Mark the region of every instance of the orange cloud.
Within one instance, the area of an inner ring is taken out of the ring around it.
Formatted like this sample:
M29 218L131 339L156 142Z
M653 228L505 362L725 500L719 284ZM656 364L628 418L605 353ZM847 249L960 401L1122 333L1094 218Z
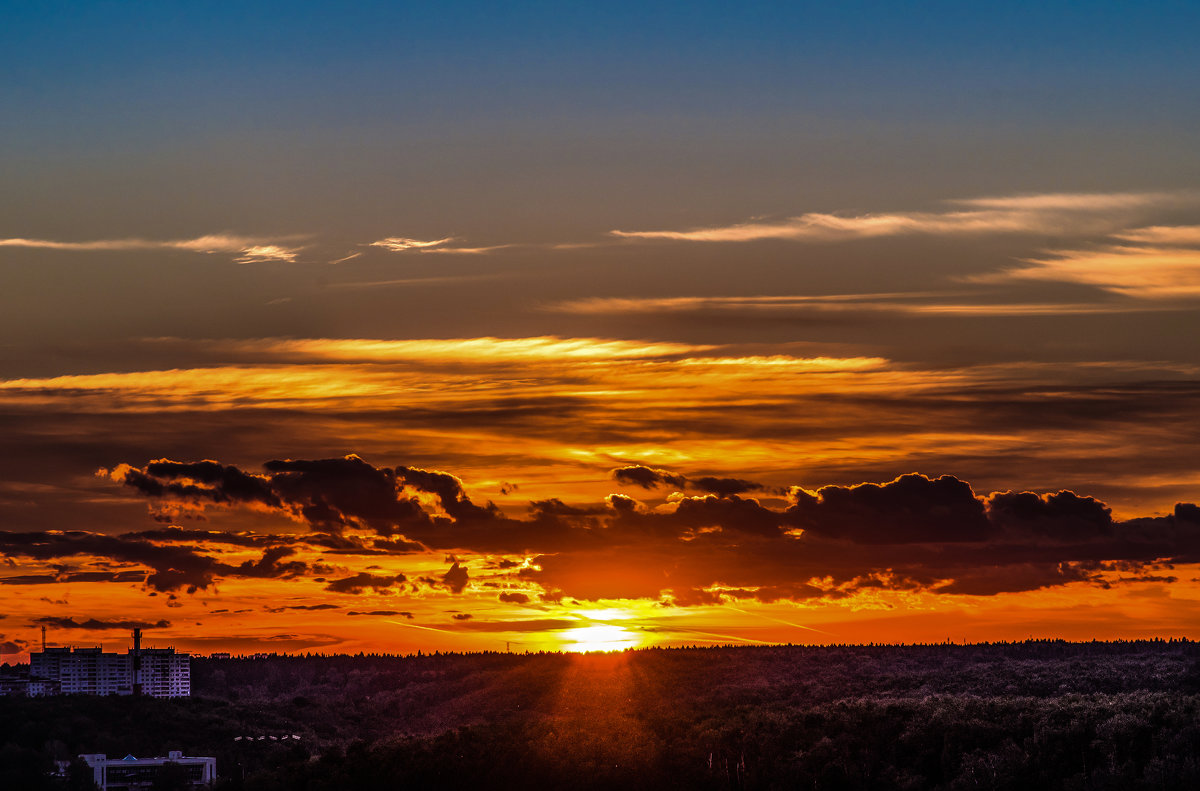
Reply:
M776 315L791 314L808 314L842 316L887 314L897 316L1004 317L1105 314L1163 309L1141 304L1110 302L1078 303L981 302L947 302L934 299L955 295L921 294L834 295L808 296L791 295L738 297L588 298L555 303L545 308L549 311L585 315L658 314L667 313L731 313Z
M1151 300L1194 299L1200 296L1200 250L1162 247L1137 247L1114 245L1092 250L1071 250L1055 251L1051 257L1027 259L1024 266L1010 268L997 273L966 277L966 281L990 283L1019 280L1035 280L1078 283L1090 285L1128 297Z
M690 230L610 231L611 235L624 239L667 240L702 242L746 242L772 239L787 240L830 241L911 234L1080 233L1088 234L1107 233L1128 225L1130 220L1151 209L1194 204L1197 199L1192 193L1053 194L992 197L949 201L967 208L937 212L903 212L846 216L822 213L811 213L776 221L758 221Z
M0 247L9 247L83 252L94 251L178 250L209 254L222 253L235 256L234 260L239 263L294 262L302 248L284 245L279 242L297 238L267 239L226 234L211 234L190 239L174 240L151 240L135 238L71 242L24 238L14 238L0 239Z

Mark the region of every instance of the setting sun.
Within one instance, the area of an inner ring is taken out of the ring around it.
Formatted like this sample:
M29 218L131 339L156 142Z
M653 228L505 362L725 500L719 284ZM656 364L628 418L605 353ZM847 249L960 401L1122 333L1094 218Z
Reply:
M562 633L562 650L579 653L619 651L639 646L639 636L620 626L599 624L567 630Z

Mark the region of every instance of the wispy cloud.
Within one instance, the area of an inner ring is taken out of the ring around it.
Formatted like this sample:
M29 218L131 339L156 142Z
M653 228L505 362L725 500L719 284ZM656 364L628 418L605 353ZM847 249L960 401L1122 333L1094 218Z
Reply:
M360 252L353 252L328 262L331 265L340 264L361 257L362 253Z
M1110 292L1136 298L1157 300L1178 299L1192 299L1200 297L1200 250L1153 247L1134 247L1113 245L1093 250L1070 250L1054 251L1049 257L1025 260L1024 264L995 273L966 277L969 282L991 283L1018 280L1034 280L1078 283L1095 286Z
M369 246L382 248L394 252L400 252L414 250L418 251L440 246L453 241L453 236L440 239L427 241L403 237L389 237L369 243Z
M471 255L476 254L486 254L498 250L511 248L517 246L513 244L500 244L496 245L473 247L442 247L426 249L420 251L426 253L438 253L461 254Z
M481 337L477 338L394 340L348 339L276 339L215 341L221 348L233 351L329 361L365 361L434 360L438 361L511 360L600 360L657 358L711 351L715 346L665 342L650 342L597 338L561 338L554 335L522 338Z
M297 249L283 247L279 245L268 244L266 245L254 245L244 249L240 253L234 260L237 263L247 264L256 263L283 262L290 263L295 262L298 253Z
M98 251L181 250L206 254L229 254L235 256L234 261L238 263L294 262L302 247L281 244L298 237L259 238L224 234L211 234L190 239L174 240L155 240L136 238L80 241L64 241L24 238L12 238L0 239L0 247L88 252Z
M778 220L758 220L728 225L684 230L610 231L611 235L624 239L665 240L704 242L744 242L773 239L822 241L915 234L1074 233L1109 233L1127 226L1149 210L1197 203L1197 196L1191 193L1159 193L1074 194L1070 193L978 198L948 201L954 208L944 211L844 215L825 213L810 213Z
M1120 243L1085 249L1049 250L1044 256L1025 259L1018 265L1000 271L963 278L966 282L989 283L1028 280L1078 283L1094 286L1122 296L1146 300L1192 300L1200 296L1200 225L1167 226L1162 225L1131 229L1112 234Z
M967 199L952 199L948 203L979 208L1031 211L1087 211L1096 212L1138 209L1195 203L1199 196L1189 192L1145 192L1141 193L1048 193L982 197Z
M1188 226L1154 226L1136 229L1116 234L1113 236L1128 242L1174 246L1179 245L1184 246L1193 245L1200 246L1200 225Z
M708 314L714 312L781 316L789 314L812 315L885 314L917 316L980 316L1003 317L1100 314L1126 312L1143 312L1152 308L1140 303L1101 302L1093 303L1046 303L1024 302L914 301L951 297L960 295L919 292L806 296L798 295L734 297L724 296L644 298L589 298L560 302L547 306L545 310L580 315L600 315L686 313Z
M323 287L334 289L366 289L379 287L440 285L444 284L508 278L517 274L510 271L467 275L454 275L402 278L392 278L379 280L361 281L349 281L326 283Z
M766 310L789 309L799 306L853 304L869 300L882 300L934 296L933 292L899 292L872 294L724 296L695 296L644 298L586 298L555 303L547 307L550 311L583 314L642 313L734 308L739 309L749 307Z
M429 241L403 237L389 237L368 244L372 247L379 247L394 252L438 253L459 254L484 254L497 250L509 248L515 245L509 244L470 247L449 245L457 238L449 237Z

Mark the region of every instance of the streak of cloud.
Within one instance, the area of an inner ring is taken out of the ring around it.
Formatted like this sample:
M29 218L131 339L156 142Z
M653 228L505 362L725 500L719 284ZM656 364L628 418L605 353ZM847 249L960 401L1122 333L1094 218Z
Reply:
M369 243L369 246L381 248L392 252L417 251L437 247L453 241L454 237L449 237L433 240L422 240L404 237L389 237Z
M1126 241L1151 244L1200 246L1200 225L1190 225L1188 226L1153 226L1141 228L1114 234L1115 237Z
M476 338L392 340L368 339L264 339L244 341L229 340L212 342L224 349L317 360L366 361L376 362L410 360L464 362L482 359L509 361L532 360L593 360L655 358L710 351L715 346L669 342L652 342L599 338L567 338L556 336L536 336L523 338L480 337Z
M1148 300L1193 300L1200 297L1200 250L1182 248L1146 247L1112 245L1096 249L1055 251L1048 257L1026 259L1023 266L1012 267L999 272L965 277L968 282L987 283L1027 280L1080 283L1132 298Z
M740 297L726 296L644 298L588 298L559 302L545 307L548 311L581 315L692 314L720 313L783 318L790 315L843 316L882 316L1008 317L1110 314L1170 309L1170 306L1150 306L1143 303L1115 302L1034 303L1030 302L931 302L932 292L909 295L886 294L826 295L793 295Z
M362 256L362 252L353 252L336 259L330 260L327 264L334 265L344 263Z
M467 275L456 275L382 279L378 280L333 282L323 284L324 288L339 289L371 289L380 287L441 285L451 283L473 282L500 279L513 277L517 274L509 272L505 273L498 272Z
M103 251L180 250L206 254L232 254L234 262L247 264L278 262L293 263L302 248L281 244L295 237L269 239L225 234L211 234L190 239L174 240L151 240L139 238L81 241L75 242L25 238L12 238L0 239L0 247L55 250L80 252Z
M447 254L478 255L517 246L512 244L503 244L480 246L473 246L449 245L457 239L450 237L432 240L424 240L402 237L388 237L368 244L368 246L381 248L393 252L403 253L409 252L426 254L430 253Z
M766 240L830 241L917 234L942 235L986 234L1101 234L1117 231L1148 210L1194 204L1198 198L1190 193L1055 194L976 198L948 202L963 208L937 212L900 212L846 216L814 212L779 220L760 220L721 226L683 230L611 231L610 235L623 239L705 242L746 242Z

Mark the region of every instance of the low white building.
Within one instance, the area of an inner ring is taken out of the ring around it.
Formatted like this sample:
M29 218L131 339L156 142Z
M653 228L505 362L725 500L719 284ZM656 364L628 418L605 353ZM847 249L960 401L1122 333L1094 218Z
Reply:
M94 781L101 791L132 791L150 788L164 766L170 764L178 765L187 774L188 782L194 787L204 787L213 783L216 777L216 757L186 757L179 751L170 751L167 757L139 758L129 755L120 759L108 759L105 754L84 754L79 756L94 772Z

